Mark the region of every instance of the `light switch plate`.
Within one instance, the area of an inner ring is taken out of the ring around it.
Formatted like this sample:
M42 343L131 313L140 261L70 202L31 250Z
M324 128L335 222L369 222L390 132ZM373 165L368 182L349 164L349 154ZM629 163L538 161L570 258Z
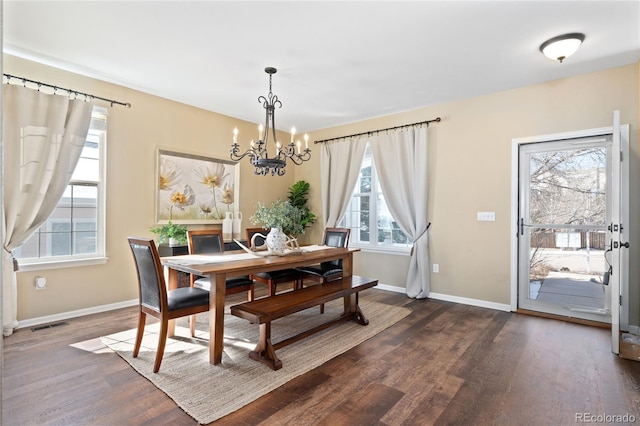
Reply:
M477 221L495 221L495 212L477 212Z

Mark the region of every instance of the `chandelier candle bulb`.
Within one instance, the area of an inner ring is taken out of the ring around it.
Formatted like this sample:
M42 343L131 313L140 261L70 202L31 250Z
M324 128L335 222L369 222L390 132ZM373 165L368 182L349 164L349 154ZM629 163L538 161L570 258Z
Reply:
M264 128L262 124L260 124L259 127L259 136L258 140L262 140L263 136L263 132Z
M295 127L292 127L291 130L291 143L294 143L294 138L296 131Z
M233 138L233 143L235 144L237 143L237 139L238 131L237 126L235 129L234 127Z
M308 149L308 138L309 140L308 134L306 134L304 135L305 145L305 149Z
M297 145L297 149L299 155L300 153L301 147L301 143L299 139L296 144Z

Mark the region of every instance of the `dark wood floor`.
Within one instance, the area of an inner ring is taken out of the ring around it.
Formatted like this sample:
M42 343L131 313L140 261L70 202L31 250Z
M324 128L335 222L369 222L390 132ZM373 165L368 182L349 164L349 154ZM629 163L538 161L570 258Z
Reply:
M608 330L559 321L432 300L411 300L402 295L378 290L363 292L363 298L410 307L414 312L399 323L357 347L283 386L240 410L216 422L223 425L317 425L527 425L553 425L576 424L576 415L632 415L640 422L640 363L621 359L610 353ZM4 340L2 425L192 425L196 422L180 409L166 396L116 355L105 350L99 340L100 336L135 327L136 307L71 320L65 325L38 331L20 330ZM231 302L242 300L240 294L229 298Z

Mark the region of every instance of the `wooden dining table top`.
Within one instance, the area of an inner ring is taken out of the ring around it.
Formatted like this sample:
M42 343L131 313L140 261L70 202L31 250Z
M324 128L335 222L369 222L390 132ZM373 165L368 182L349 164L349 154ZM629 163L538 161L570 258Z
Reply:
M213 255L181 255L161 258L162 265L184 272L199 275L207 275L219 273L224 273L231 276L244 275L258 271L263 272L296 267L338 259L349 254L361 250L356 248L340 248L324 246L303 246L299 252L292 253L281 256L274 255L268 256L247 253L243 251L231 251Z

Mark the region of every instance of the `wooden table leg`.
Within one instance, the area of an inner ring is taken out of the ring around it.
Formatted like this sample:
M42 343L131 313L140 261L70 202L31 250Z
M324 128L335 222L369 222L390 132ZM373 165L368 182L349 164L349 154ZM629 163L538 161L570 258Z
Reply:
M343 278L350 277L353 275L353 255L350 251L342 260ZM344 299L344 312L345 314L353 312L353 306L355 302L355 299L352 299L352 296L345 296Z
M210 336L209 353L210 363L214 365L222 363L222 357L224 341L224 316L226 285L226 274L222 273L211 274L210 279L211 284L210 295L210 303L209 320Z
M342 315L350 316L352 320L362 325L368 325L369 321L365 317L359 305L359 292L345 297L344 298L344 314ZM353 273L353 255L350 251L343 259L343 278L348 277L352 277Z
M345 277L351 277L353 274L353 254L352 252L348 252L344 258L342 260L342 267L343 271L342 276Z

